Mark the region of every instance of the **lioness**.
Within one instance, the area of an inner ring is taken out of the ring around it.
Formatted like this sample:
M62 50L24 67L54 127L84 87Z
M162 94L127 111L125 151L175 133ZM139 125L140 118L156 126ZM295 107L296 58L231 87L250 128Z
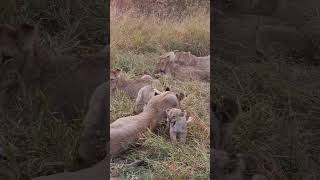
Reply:
M130 98L135 99L138 95L139 90L143 87L147 85L149 85L157 87L161 87L161 84L159 80L155 79L154 79L150 76L145 75L143 76L139 79L127 80L122 77L120 69L114 69L110 71L110 85L111 91L110 89L111 97L117 88L125 92Z
M195 80L210 81L210 56L201 57L197 57L193 55L188 52L169 52L159 57L161 58L157 65L155 73L159 76L166 74L180 80Z
M79 115L79 111L86 109L87 102L94 89L100 84L105 81L106 69L106 56L88 57L88 59L81 59L69 56L49 56L47 51L40 47L37 27L24 24L16 27L8 25L0 25L0 98L1 110L10 107L11 103L10 99L14 99L21 88L21 83L25 85L27 91L32 94L38 90L42 91L48 99L49 109L60 114L69 119Z
M182 99L184 97L173 92L168 91L160 94L151 98L146 107L144 112L134 116L124 117L117 120L110 124L110 155L113 156L119 155L122 152L131 144L135 142L143 132L145 132L148 128L153 129L157 128L160 123L164 122L166 118L166 114L165 110L171 108L175 107L180 108L180 102ZM68 172L47 176L38 177L32 180L89 180L87 179L105 180L107 175L106 172L107 163L109 163L105 157L102 161L91 167L74 172ZM100 117L90 113L89 114L93 115L87 117L89 121L95 122L99 122ZM97 94L102 93L98 89L96 92ZM109 143L107 143L106 149L108 150ZM93 110L97 108L97 106L93 106Z

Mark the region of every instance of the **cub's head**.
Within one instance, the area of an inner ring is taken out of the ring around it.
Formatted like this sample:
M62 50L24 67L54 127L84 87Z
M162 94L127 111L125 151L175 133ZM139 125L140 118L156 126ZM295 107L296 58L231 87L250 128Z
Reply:
M139 90L138 95L135 102L135 113L139 113L142 112L145 107L150 99L154 96L161 94L162 93L158 90L149 85L146 85Z
M181 110L182 109L174 108L170 108L172 109L167 109L166 111L167 117L167 121L174 124L175 122L181 120L185 120L185 122L187 118L187 114L186 112Z
M158 123L164 122L166 120L167 116L166 110L168 109L175 108L180 108L180 103L184 96L182 93L178 94L175 93L170 91L167 91L152 97L149 101L147 105L145 106L144 111L150 111L156 113L156 114L161 120L162 121Z
M23 25L14 27L7 25L0 25L0 91L7 89L16 84L19 76L27 77L35 75L37 70L33 71L35 63L34 61L35 47L37 36L37 31L35 27L29 25Z

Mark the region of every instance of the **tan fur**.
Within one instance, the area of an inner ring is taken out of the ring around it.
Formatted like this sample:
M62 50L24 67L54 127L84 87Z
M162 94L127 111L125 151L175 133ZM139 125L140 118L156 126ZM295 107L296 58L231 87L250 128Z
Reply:
M240 107L238 103L234 98L226 97L222 97L220 105L217 108L214 113L214 117L213 121L214 125L214 132L215 134L214 139L215 137L214 147L217 149L224 149L228 146L232 144L231 142L231 138L235 121L240 111Z
M135 107L135 113L139 113L143 111L144 108L147 104L150 99L154 96L160 94L160 91L154 88L153 88L149 85L143 87L139 90L138 95L136 99L134 107Z
M173 77L180 80L195 80L210 81L210 56L202 57L197 57L193 55L189 52L169 52L159 57L160 58L159 63L157 65L155 73L157 73L161 75L165 74Z
M70 56L49 56L47 50L40 48L38 41L38 34L37 27L26 25L22 25L15 27L7 25L0 25L0 54L2 55L0 61L0 92L3 98L0 99L3 108L9 108L15 98L20 91L20 83L23 82L26 86L27 93L33 93L40 89L47 97L50 110L62 115L66 118L75 118L79 116L79 110L84 110L92 92L98 85L105 81L106 67L105 68L106 59L101 57L92 56L82 59Z
M177 107L178 109L180 106L181 97L172 92L168 91L151 98L145 108L143 112L137 115L121 118L117 120L110 125L110 140L111 138L110 151L111 155L116 155L127 148L131 144L139 138L141 134L148 128L153 129L159 125L166 120L166 109Z
M148 80L153 80L152 76L145 74L141 77L141 79Z
M121 70L117 69L115 70L111 70L110 74L111 86L110 84L111 90L111 97L117 88L118 89L124 91L130 98L135 99L138 95L139 90L143 87L147 85L150 85L157 88L162 86L159 80L155 79L145 78L147 77L144 78L129 80L124 79L122 75L121 74Z
M166 110L167 116L167 122L169 123L170 129L170 138L173 143L179 142L184 144L186 142L187 132L187 125L190 121L191 123L191 116L188 120L187 118L187 114L186 112L176 108L174 108Z

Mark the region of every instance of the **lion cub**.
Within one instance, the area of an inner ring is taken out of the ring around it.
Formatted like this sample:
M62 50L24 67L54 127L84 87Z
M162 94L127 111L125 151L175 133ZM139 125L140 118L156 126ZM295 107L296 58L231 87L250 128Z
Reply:
M187 124L191 122L192 120L192 118L191 117L187 118L187 112L180 110L182 109L172 108L173 109L168 109L166 110L167 118L167 122L169 123L170 127L170 138L173 143L177 142L177 138L179 142L184 144L186 142L187 130Z
M136 114L137 114L143 111L144 107L146 106L148 102L152 97L160 94L161 92L149 85L143 87L139 90L138 95L136 99L134 107L136 108L134 110Z

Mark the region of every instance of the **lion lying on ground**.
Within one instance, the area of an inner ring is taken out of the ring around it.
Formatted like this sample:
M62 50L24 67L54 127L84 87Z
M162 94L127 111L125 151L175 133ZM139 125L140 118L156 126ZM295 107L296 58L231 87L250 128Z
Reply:
M165 75L172 76L172 77L182 81L190 80L209 81L210 81L210 56L201 57L197 57L193 55L189 52L169 52L159 57L161 58L157 65L155 73L157 73L157 76Z
M117 120L110 125L110 139L111 137L110 151L111 155L116 155L122 151L120 150L126 149L126 146L137 140L141 134L148 128L152 130L158 127L162 123L166 121L167 114L166 113L166 109L175 108L180 108L180 102L184 95L178 95L173 92L167 91L162 93L151 98L147 105L145 106L144 111L137 115L121 118Z
M118 89L124 91L130 98L135 99L138 95L139 90L143 87L147 85L150 85L157 88L161 87L161 84L159 80L155 79L154 79L149 75L144 75L139 79L127 80L122 77L120 69L115 69L110 71L110 89L111 97L117 88Z

